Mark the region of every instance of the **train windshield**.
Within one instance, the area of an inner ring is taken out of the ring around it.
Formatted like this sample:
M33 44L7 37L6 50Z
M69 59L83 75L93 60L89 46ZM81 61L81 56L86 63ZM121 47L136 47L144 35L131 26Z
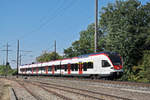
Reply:
M113 54L109 55L110 60L112 61L113 65L122 65L122 63L121 59L119 55L111 55Z

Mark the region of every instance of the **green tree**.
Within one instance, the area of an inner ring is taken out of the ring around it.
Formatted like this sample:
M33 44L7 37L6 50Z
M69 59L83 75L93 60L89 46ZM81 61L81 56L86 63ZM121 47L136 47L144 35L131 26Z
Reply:
M138 65L139 66L134 66L133 69L133 74L131 78L130 76L130 80L141 82L150 82L150 50L146 50L145 52L144 50L144 55L140 61Z
M124 80L130 80L130 81L143 79L148 80L148 77L150 72L144 70L145 68L149 69L149 67L146 67L147 63L144 64L144 60L147 62L147 61L145 55L143 52L146 50L150 50L150 3L143 5L137 0L127 0L125 1L119 0L112 4L108 4L108 6L102 8L102 11L100 15L99 23L98 44L98 51L114 51L120 53L123 59L124 70L124 74L122 78ZM80 32L80 39L72 43L72 45L68 48L64 50L65 56L66 57L72 57L84 54L91 53L94 51L94 24L90 24L86 30ZM138 63L142 61L143 63L141 64Z
M101 12L100 25L101 28L103 33L105 33L105 40L103 41L105 44L104 46L105 50L111 51L115 51L119 53L120 53L123 58L124 62L124 79L127 80L133 72L131 68L139 63L136 63L140 60L143 55L143 50L147 50L149 48L150 44L149 38L150 36L149 27L150 29L150 3L148 3L145 5L141 5L141 3L137 0L131 0L123 1L119 0L121 1L116 1L116 3L114 4L108 4L108 6L107 7L103 7L103 11Z
M14 74L14 69L11 69L10 65L5 66L7 65L0 65L0 75L10 75Z
M44 52L43 54L36 58L36 61L39 62L45 62L53 60L61 59L64 58L57 53L53 52Z

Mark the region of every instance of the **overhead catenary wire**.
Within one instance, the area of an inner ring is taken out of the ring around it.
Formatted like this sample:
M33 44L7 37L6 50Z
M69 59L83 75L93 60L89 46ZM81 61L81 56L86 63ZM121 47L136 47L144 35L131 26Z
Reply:
M64 3L64 0L63 2L59 2L60 6L57 8L56 12L58 12L58 13L56 16L55 13L52 17L51 15L49 16L48 14L48 17L45 16L40 20L41 24L38 28L35 28L35 30L33 32L31 31L32 34L39 31L40 30L45 27L46 27L46 25L50 24L52 21L53 23L56 18L54 18L62 15L63 15L63 12L66 12L62 10L64 9L68 9L68 8L63 6L62 8L62 5L67 3ZM30 32L28 33L26 33L20 37L18 38L23 39L29 36L30 34L31 36ZM71 8L72 5L69 5L69 4L68 2L68 5L67 5L65 6L70 6ZM72 2L75 2L75 0L72 0ZM140 49L136 48L140 51L141 53ZM15 41L16 43L17 38ZM70 1L70 3L70 4L72 3ZM63 0L61 0L61 1L62 1ZM61 11L62 11L62 12L61 13ZM60 12L60 13L59 14L59 12ZM53 19L54 19L54 20L53 21Z

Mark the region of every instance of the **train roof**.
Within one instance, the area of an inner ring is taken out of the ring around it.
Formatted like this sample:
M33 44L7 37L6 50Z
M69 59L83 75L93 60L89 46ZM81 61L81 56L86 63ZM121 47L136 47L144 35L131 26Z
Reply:
M86 57L98 55L103 54L108 54L106 55L115 54L119 54L115 52L111 52L105 51L103 52L93 53L82 55L78 56L78 58L86 58Z
M104 52L92 53L78 56L77 57L67 58L60 60L58 61L60 61L73 59L76 58L74 59L78 58L76 59L81 58L86 58L90 56L94 56L102 54L108 54L106 55L115 54L119 54L115 52L111 52L105 51ZM23 64L25 65L21 65L20 67L26 65L33 65L31 64ZM49 61L49 62L53 62L53 61ZM37 64L39 63L35 63L33 64ZM59 60L53 60L56 61L57 61ZM44 61L43 63L45 63ZM42 64L41 62L40 64Z

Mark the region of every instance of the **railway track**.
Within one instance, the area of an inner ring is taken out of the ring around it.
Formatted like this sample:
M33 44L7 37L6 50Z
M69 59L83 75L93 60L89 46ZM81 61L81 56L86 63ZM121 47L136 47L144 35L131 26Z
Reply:
M57 79L61 80L59 79L64 80L72 80L79 81L83 81L92 82L90 81L95 82L107 84L112 84L116 85L114 84L125 86L141 87L146 88L150 88L150 83L142 83L134 82L120 81L107 80L97 79L82 78L78 78L66 77L39 77L34 79L39 79L37 78L41 79L45 78L43 79Z
M39 90L40 88L42 89L46 92L50 94L55 95L55 97L58 97L64 100L77 100L77 98L79 98L78 100L98 100L132 100L136 98L142 98L142 95L137 97L135 97L138 93L138 92L135 92L134 96L130 95L130 91L127 93L128 90L126 88L121 88L123 89L117 88L116 89L116 90L110 87L108 90L104 89L103 91L103 89L105 86L103 87L100 85L101 83L105 85L106 84L117 84L119 83L115 81L99 80L94 80L94 83L92 79L90 83L90 79L81 79L63 78L54 78L48 77L48 79L46 78L30 78L32 77L26 79L22 78L16 79L22 84L20 85L30 86L28 85L36 86ZM128 82L124 83L122 83L123 85L128 86L129 86ZM105 92L107 91L112 91L109 93ZM143 93L149 93L149 91L145 92L143 92ZM131 90L131 94L132 94L132 90L130 88L129 90ZM11 80L17 80L14 78ZM139 93L142 93L140 90ZM39 97L38 100L41 100ZM125 91L123 90L126 90L126 93ZM43 100L45 100L46 99L42 99ZM100 88L102 89L98 89L99 88ZM36 95L35 92L34 94ZM121 95L124 94L126 95ZM133 84L132 82L131 84ZM107 86L105 87L107 88ZM116 93L117 91L117 95ZM147 96L146 98L148 98ZM100 82L101 81L103 82ZM141 84L140 85L141 87ZM76 86L73 86L74 85ZM111 93L112 92L114 93ZM129 99L130 98L132 99Z
M13 100L41 100L39 96L38 96L33 92L29 89L27 88L28 86L22 82L19 81L13 78L14 79L8 78L4 78L2 79L9 81L7 82L11 83L10 88L9 86L10 92L10 99ZM29 99L25 98L24 95L25 95L28 94L27 96L28 96ZM23 91L20 91L18 92L18 91L17 87L18 88L22 90ZM20 95L20 94L19 92L24 93L26 94L22 95L24 94ZM15 82L15 86L14 88L14 84ZM31 98L29 98L30 95Z
M51 84L46 84L45 82L45 84L41 82L35 82L37 83L29 81L23 81L29 84L35 85L39 87L40 88L41 88L46 91L53 94L54 95L55 95L65 100L73 100L72 96L71 98L67 96L69 96L70 95L66 96L61 94L63 93L59 91L61 91L71 94L69 93L73 94L77 94L73 97L77 98L75 97L78 95L81 97L79 98L84 98L84 99L87 98L89 98L86 100L90 99L88 100L104 100L106 99L102 99L98 97L97 97L87 94L76 91L74 91L75 89L68 87L68 89L65 87L62 88L62 85L60 88L57 84L57 86L51 86L54 84L49 85ZM79 99L81 100L83 100L81 99Z
M110 100L108 99L113 100L133 100L131 99L130 99L122 97L111 95L97 92L83 89L75 88L67 86L53 84L49 83L41 82L36 81L36 83L30 82L31 84L41 86L39 87L43 87L57 90L61 91L65 91L66 92L75 94L80 95L84 97L86 97L96 100L94 99L99 100ZM28 80L27 82L29 82Z
M15 88L11 88L11 89L13 93L13 97L15 100L19 100L14 89Z
M43 87L43 84L33 84L43 88L47 90L46 88L53 89L57 90L56 91L60 90L58 91L64 91L64 92L76 94L81 96L86 97L93 99L99 100L103 100L105 99L101 99L97 97L95 97L90 95L77 92L71 91L73 90L64 89L52 86L48 85L50 86L46 86L44 85ZM60 95L59 93L55 92L56 93ZM62 97L65 99L63 95ZM69 100L68 98L67 100ZM70 100L72 100L71 98ZM41 85L42 85L42 86L41 87ZM54 92L54 91L53 90L53 92Z
M27 88L26 86L28 85L32 85L30 84L38 86L40 88L41 88L47 92L54 95L59 97L60 98L64 99L65 100L73 100L69 98L58 93L54 91L52 91L48 89L41 85L34 84L27 82L24 81L12 80L16 82L22 87L31 95L37 100L44 100L42 98L38 96L33 92L32 91L32 90ZM25 84L26 84L26 85L25 86Z
M64 100L71 100L75 99L73 98L68 95L63 95L66 94L72 94L73 97L73 94L75 98L78 97L80 97L80 100L86 99L87 100L133 100L131 99L130 99L122 97L111 95L106 94L93 91L83 89L75 88L67 86L60 85L49 83L35 81L25 80L12 80L16 82L22 87L29 93L37 100L42 100L41 98L34 93L33 94L32 90L27 88L27 86L32 85L36 86L43 89L44 90L50 93L51 94L52 94L59 97L60 98Z
M15 82L16 82L23 88L32 96L37 100L41 100L42 99L33 92L29 89L27 87L23 82L20 82L15 80ZM17 95L16 96L17 98Z
M74 81L72 80L79 81L83 81L92 82L90 81L95 82L107 84L112 84L116 85L114 84L125 86L137 87L150 88L150 83L145 83L133 82L121 81L115 80L117 81L112 80L108 80L98 79L82 78L80 78L74 77L76 78L72 77L57 77L53 76L55 77L43 76L37 76L39 77L35 76L29 76L33 79L40 79L38 80L46 79L44 80L49 79L47 80L52 79L67 80L69 80Z

